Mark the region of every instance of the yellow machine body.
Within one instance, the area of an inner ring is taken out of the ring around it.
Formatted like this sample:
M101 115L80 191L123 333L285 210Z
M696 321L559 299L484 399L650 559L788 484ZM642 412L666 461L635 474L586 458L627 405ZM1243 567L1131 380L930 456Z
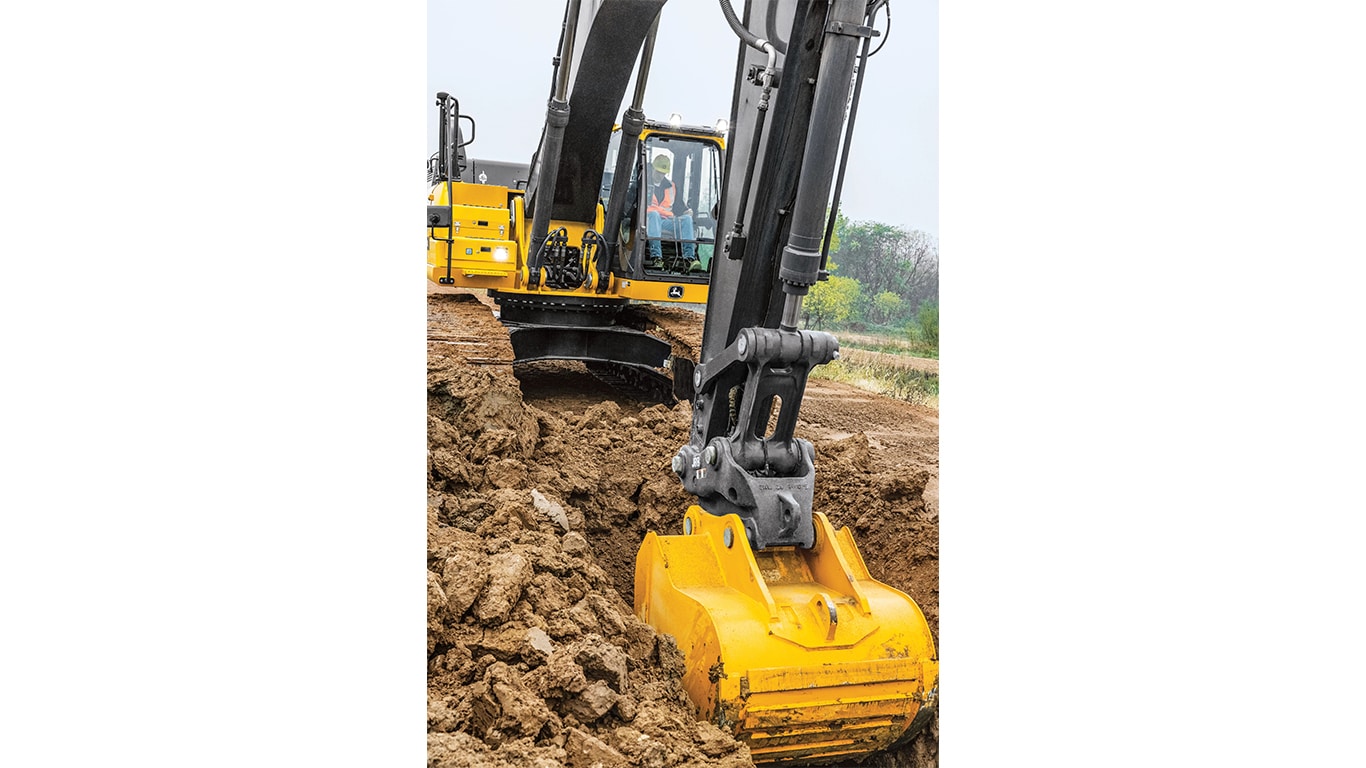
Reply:
M928 722L937 698L938 662L930 630L921 610L906 594L872 579L847 527L836 532L824 514L815 513L816 537L814 548L774 547L756 552L750 546L737 515L713 516L694 504L686 512L683 535L647 534L636 560L634 601L636 615L659 631L673 635L687 660L683 686L702 716L747 742L756 763L818 764L849 761L913 735Z
M463 287L489 289L511 294L541 295L551 299L558 296L600 297L657 302L707 303L708 284L695 282L671 281L664 277L631 279L609 274L609 285L604 293L598 293L595 286L579 286L569 290L547 287L543 281L535 290L528 287L529 222L525 216L522 190L496 185L453 181L436 183L429 191L428 206L451 206L451 227L428 227L427 274L430 281ZM582 222L550 220L550 232L564 226L570 243L578 244L590 227ZM648 127L642 130L641 142L653 135L697 140L697 135ZM599 203L592 229L602 233L604 212ZM724 150L724 137L716 136L708 139Z
M521 209L521 193L503 186L450 182L432 186L428 199L430 205L452 206L451 227L429 227L427 270L429 280L436 282L449 275L453 284L465 287L511 289L519 283L521 229L524 225Z

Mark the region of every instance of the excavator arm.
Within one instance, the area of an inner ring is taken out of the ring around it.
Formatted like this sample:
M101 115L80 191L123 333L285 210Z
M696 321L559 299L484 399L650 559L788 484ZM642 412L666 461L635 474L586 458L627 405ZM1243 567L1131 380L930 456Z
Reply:
M910 597L872 578L847 528L835 531L826 516L813 508L815 461L813 446L794 432L811 367L839 358L839 343L832 334L797 329L803 298L823 273L827 223L840 155L860 60L865 63L878 0L754 0L741 19L721 0L729 24L740 38L720 226L725 240L713 269L702 351L690 381L693 412L690 440L673 458L673 470L698 501L684 516L682 536L646 535L636 562L636 614L660 630L675 635L688 661L684 684L700 713L749 742L754 761L813 764L846 761L909 739L929 721L937 697L938 661L926 619Z

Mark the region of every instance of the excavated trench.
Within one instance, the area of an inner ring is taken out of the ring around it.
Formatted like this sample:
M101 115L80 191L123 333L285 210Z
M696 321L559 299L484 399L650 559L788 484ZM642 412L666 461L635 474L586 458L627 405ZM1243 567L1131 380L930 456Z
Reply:
M635 554L647 530L677 533L689 499L669 468L670 457L687 440L689 405L658 405L602 384L575 362L513 367L505 330L475 296L454 292L429 294L428 427L428 749L430 766L751 766L748 749L711 724L697 721L679 683L684 662L671 638L636 620L631 611ZM849 524L874 576L910 594L923 608L938 639L937 419L934 413L827 382L812 382L799 432L818 446L816 504L839 526ZM937 766L937 721L910 744L865 759L865 766ZM700 340L700 319L675 308L650 317L680 351Z

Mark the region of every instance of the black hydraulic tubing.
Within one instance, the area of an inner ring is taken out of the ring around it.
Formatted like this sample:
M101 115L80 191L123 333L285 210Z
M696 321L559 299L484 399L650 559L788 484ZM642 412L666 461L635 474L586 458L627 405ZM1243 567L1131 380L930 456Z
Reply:
M532 214L530 252L532 256L529 266L528 285L534 289L540 282L541 247L546 242L553 203L565 126L569 123L569 104L552 99L548 105L545 149L540 154L539 184L536 192L535 208Z
M826 270L830 245L838 214L842 191L863 82L869 55L871 37L864 37L862 44L858 66L844 138L841 150L839 168L822 247L820 266L822 273ZM869 26L877 9L884 2L874 2L868 16Z
M727 237L724 250L728 258L734 260L743 257L743 248L731 248L731 239L742 237L744 232L744 217L747 209L753 177L769 106L771 93L775 76L777 50L772 44L756 37L753 46L766 53L768 58L765 69L759 79L763 88L757 110L756 125L748 156L742 190L732 231ZM721 0L723 8L727 13L727 18L739 35L743 29L734 18L733 12L729 8L728 0ZM744 33L740 36L745 39Z
M887 29L883 34L883 38L878 47L868 54L870 57L877 54L886 43L890 36L891 17L890 14L890 0L879 0L873 3L869 15L869 26L871 27L876 13L882 6L886 6L887 20Z
M572 67L572 57L580 6L580 0L570 0L565 26L562 30L562 45L559 65L556 72L555 91L552 97L560 101L566 101L570 71Z
M754 137L747 162L743 186L732 231L732 236L742 235L744 230L744 219L747 209L755 169L765 125L768 108L767 88L758 106ZM730 258L738 258L742 253L737 250Z
M779 31L776 29L775 24L778 14L776 12L779 0L769 0L769 6L765 16L765 25L768 36L768 40L780 54L786 55L787 51L787 45L779 40Z
M763 40L748 30L741 22L736 15L729 0L719 0L721 8L727 22L734 32L748 45L757 49L763 50Z
M561 32L557 44L557 54L552 61L552 76L550 86L548 93L548 98L554 98L555 91L558 82L561 63L561 54L564 49L564 43L570 17L570 4L567 2L566 7L565 14L562 20Z
M632 108L639 110L643 110L643 99L645 95L649 72L652 61L653 49L656 39L659 21L659 16L656 17L648 33L642 49L641 59L633 95Z

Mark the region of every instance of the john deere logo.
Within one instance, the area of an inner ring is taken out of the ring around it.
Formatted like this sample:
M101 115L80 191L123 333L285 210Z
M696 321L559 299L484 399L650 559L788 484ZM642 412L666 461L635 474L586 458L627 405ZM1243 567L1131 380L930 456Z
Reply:
M683 287L675 285L668 288L668 296L671 298L681 298L683 295Z

